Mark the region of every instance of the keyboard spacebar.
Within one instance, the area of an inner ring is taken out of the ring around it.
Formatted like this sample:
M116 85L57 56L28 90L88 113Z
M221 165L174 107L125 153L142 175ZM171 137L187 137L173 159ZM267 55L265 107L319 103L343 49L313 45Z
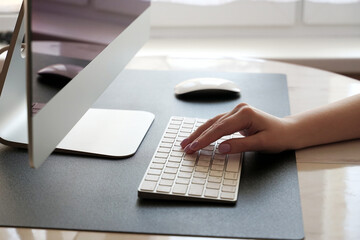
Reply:
M238 172L239 167L240 163L241 154L229 154L228 156L228 160L226 168L227 173L228 172Z

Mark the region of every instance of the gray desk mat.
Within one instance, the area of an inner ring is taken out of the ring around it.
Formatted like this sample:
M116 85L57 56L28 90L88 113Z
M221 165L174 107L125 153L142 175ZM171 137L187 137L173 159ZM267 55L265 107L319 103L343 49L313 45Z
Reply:
M29 168L27 151L4 146L0 146L0 226L55 229L84 230L175 235L272 239L303 239L304 235L295 155L292 151L271 155L249 152L245 154L237 205L172 201L142 200L137 197L137 189L170 116L174 115L207 118L231 109L240 102L245 102L277 116L289 115L289 103L286 76L278 74L253 74L214 72L168 71L129 71L122 73L93 106L98 108L139 109L153 112L156 116L155 120L136 154L128 159L113 160L61 154L55 153L37 170ZM182 101L173 96L173 86L187 78L204 76L221 77L235 81L242 89L241 98L215 101Z

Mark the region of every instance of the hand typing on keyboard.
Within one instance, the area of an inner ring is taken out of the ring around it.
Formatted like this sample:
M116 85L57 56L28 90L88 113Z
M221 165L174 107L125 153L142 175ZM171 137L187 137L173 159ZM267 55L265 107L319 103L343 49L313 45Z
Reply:
M221 142L230 139L242 137L239 133L225 136L209 144L198 151L190 154L185 153L179 144L206 121L205 120L192 118L180 117L172 117L169 122L140 184L138 191L139 197L146 198L176 199L181 200L189 200L214 201L232 203L236 202L237 198L241 172L242 157L242 153L232 154L223 154L219 153L218 147Z
M286 126L292 123L285 118L278 118L254 108L242 102L231 111L217 116L209 120L205 123L197 128L190 136L181 142L181 146L187 154L191 154L205 147L211 143L224 136L238 132L247 137L243 138L230 139L221 143L218 148L220 153L226 154L230 154L248 151L280 152L290 148L287 144L289 143L285 137L289 135L285 133Z
M205 200L227 202L236 202L238 193L242 163L242 153L246 151L256 151L279 152L289 149L298 149L310 146L351 139L360 138L360 129L358 125L360 118L360 93L351 97L318 108L294 115L282 118L275 117L252 107L244 103L238 105L232 111L217 116L207 121L192 118L176 117L171 118L141 182L138 191L139 197L196 200Z

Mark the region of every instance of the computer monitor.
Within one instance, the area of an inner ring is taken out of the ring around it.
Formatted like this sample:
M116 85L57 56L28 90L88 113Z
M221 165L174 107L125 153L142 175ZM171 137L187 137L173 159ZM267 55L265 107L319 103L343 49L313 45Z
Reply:
M36 168L40 166L55 148L60 151L115 158L128 157L135 153L154 118L153 114L145 111L102 109L92 109L92 105L110 84L121 72L136 53L148 39L150 28L150 2L146 0L100 0L90 1L84 0L70 1L26 0L19 16L15 33L4 66L7 71L2 92L0 98L0 114L5 111L12 114L5 119L0 119L0 137L3 143L11 145L28 147L31 166ZM53 64L70 64L80 66L84 69L66 84L54 84L58 79L44 79L38 75L38 70ZM26 36L26 58L21 57L21 43L24 32ZM42 106L34 112L33 106ZM25 18L21 19L23 13ZM20 89L12 92L16 88Z

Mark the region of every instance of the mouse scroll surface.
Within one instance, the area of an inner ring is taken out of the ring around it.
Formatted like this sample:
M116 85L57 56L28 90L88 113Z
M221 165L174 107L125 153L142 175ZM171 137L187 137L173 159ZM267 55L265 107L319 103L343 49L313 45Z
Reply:
M240 88L232 81L226 79L218 78L192 78L194 79L189 79L182 82L176 85L174 90L177 97L182 98L188 97L193 98L199 97L200 98L213 97L232 98L240 96Z

